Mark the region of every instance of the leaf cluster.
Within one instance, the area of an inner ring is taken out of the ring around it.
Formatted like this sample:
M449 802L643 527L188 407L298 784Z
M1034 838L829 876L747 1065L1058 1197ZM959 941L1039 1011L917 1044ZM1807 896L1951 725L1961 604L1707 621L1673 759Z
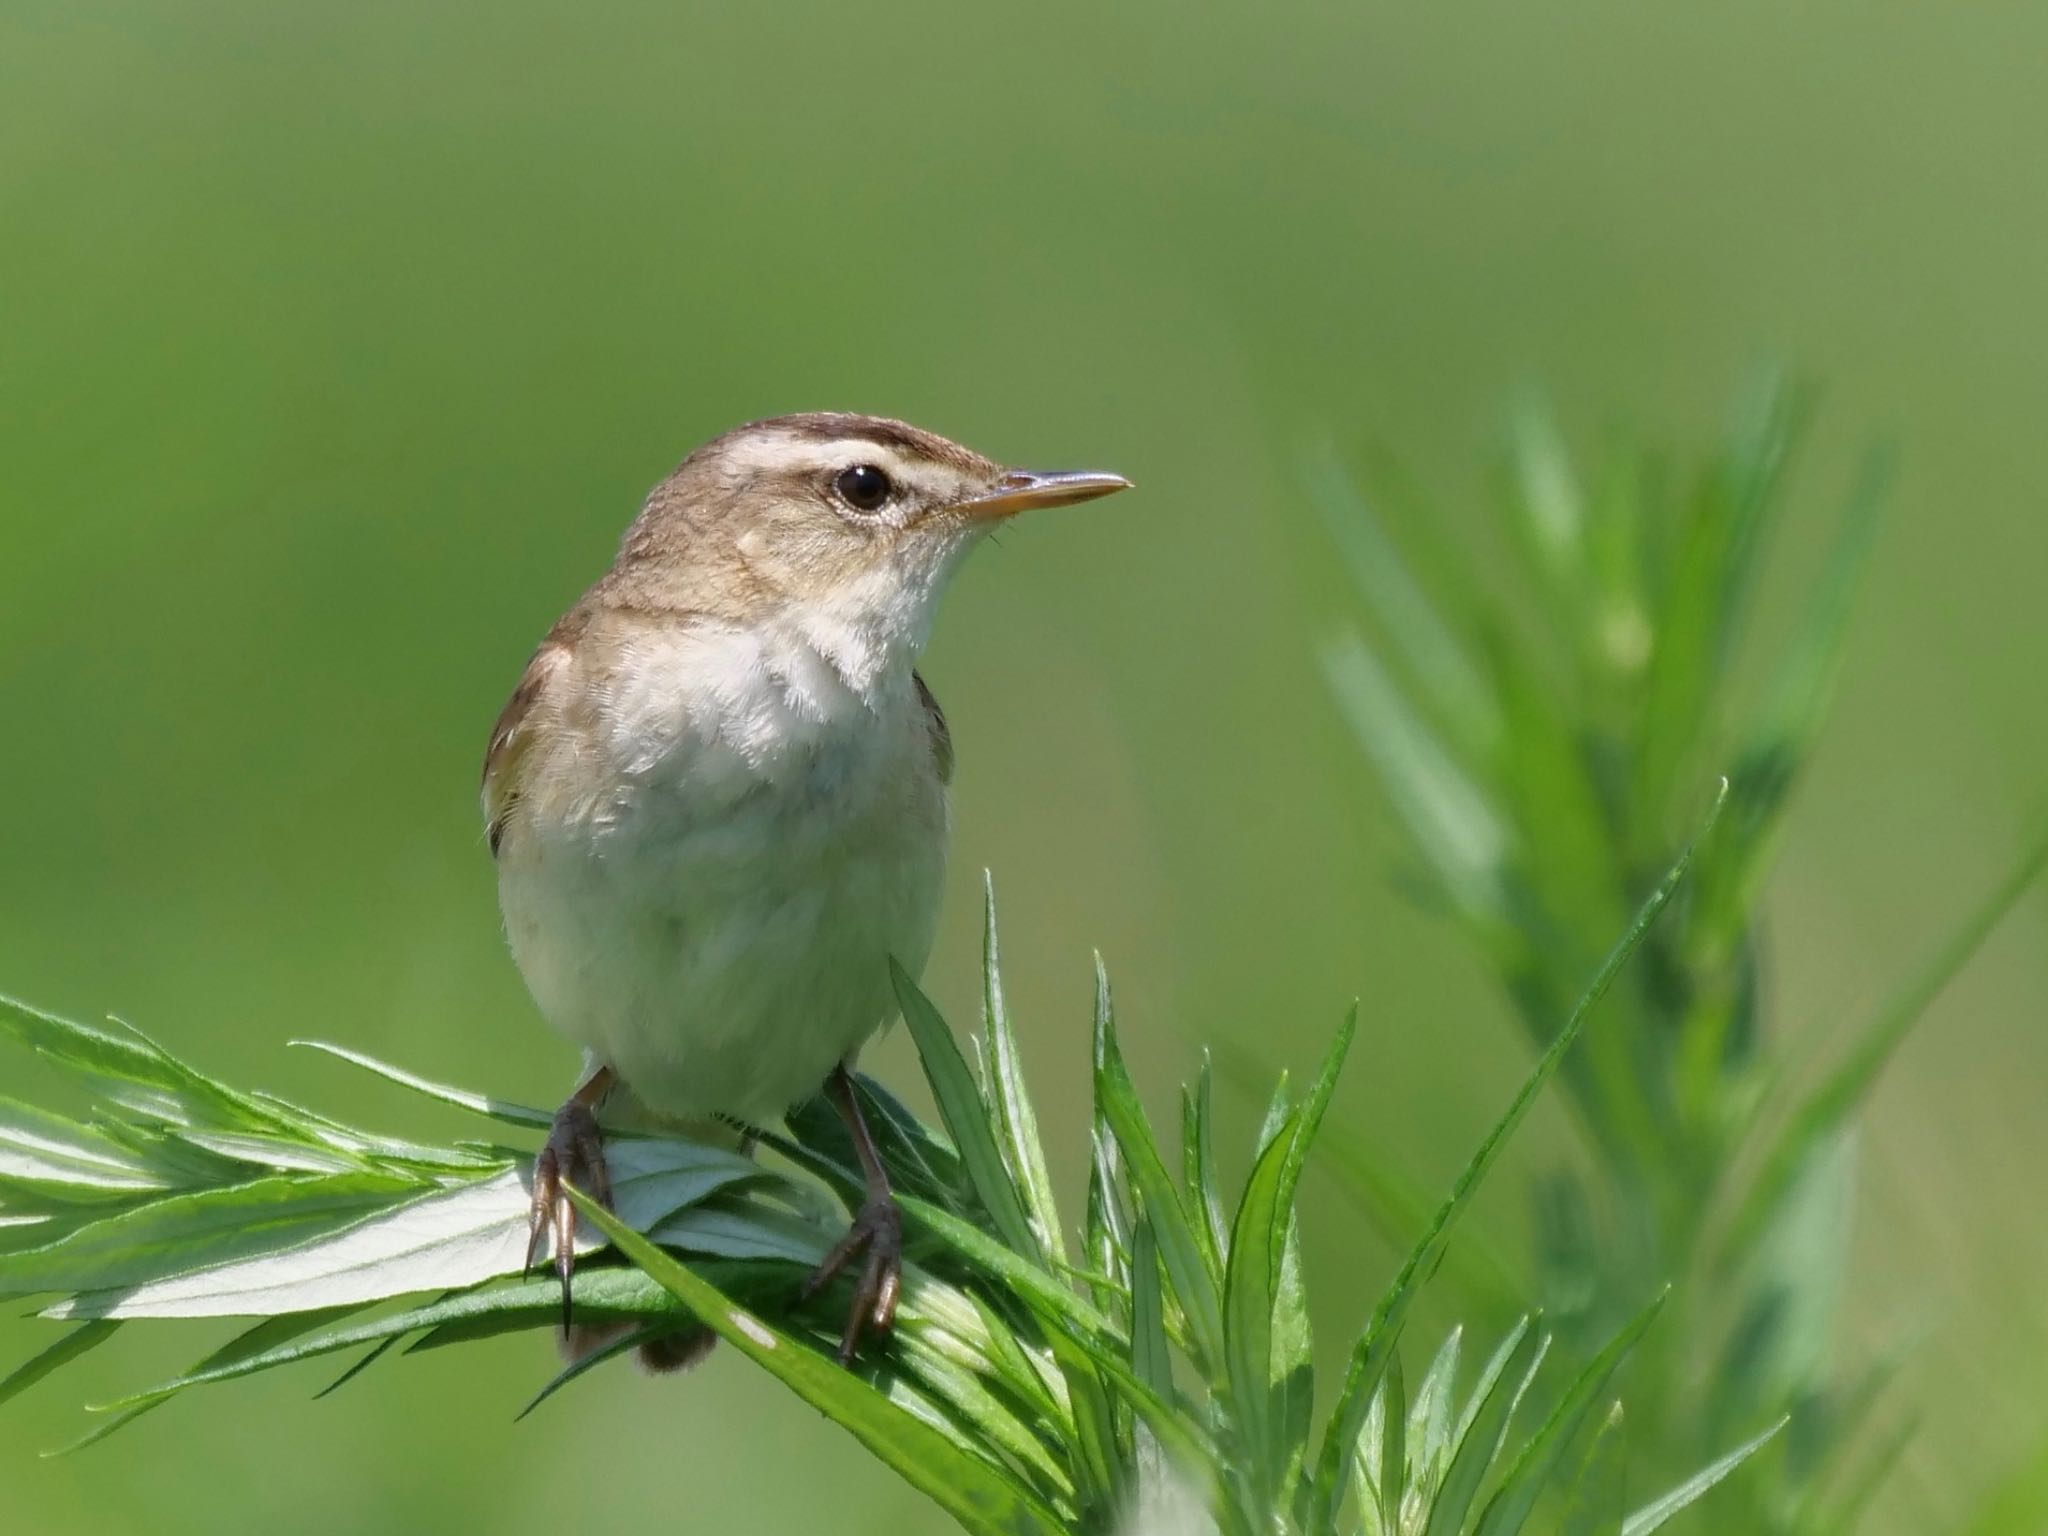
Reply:
M1721 1480L1774 1428L1631 1512L1611 1377L1656 1315L1649 1305L1578 1369L1552 1373L1550 1337L1533 1317L1518 1322L1469 1384L1461 1383L1459 1334L1437 1349L1411 1400L1403 1384L1403 1330L1478 1187L1677 887L1683 862L1652 893L1371 1309L1320 1419L1296 1197L1357 1025L1348 1018L1306 1092L1274 1091L1243 1188L1228 1194L1217 1167L1207 1067L1182 1093L1179 1145L1171 1150L1144 1109L1121 1052L1109 984L1098 968L1094 1005L1092 1155L1082 1218L1070 1224L1057 1204L1001 983L993 902L988 911L982 1020L970 1054L907 974L895 982L941 1121L928 1127L872 1079L857 1087L898 1183L912 1245L896 1332L847 1372L832 1360L843 1296L802 1299L799 1281L829 1247L863 1186L840 1120L816 1102L760 1136L764 1157L667 1137L612 1137L613 1209L584 1204L589 1251L574 1277L574 1319L603 1342L540 1389L529 1410L613 1355L683 1329L708 1329L858 1439L971 1532L1015 1535L1122 1530L1508 1536L1526 1530L1650 1532ZM85 1444L188 1391L328 1355L354 1354L330 1392L389 1355L555 1326L555 1281L522 1275L528 1155L491 1139L430 1146L375 1136L274 1098L228 1089L129 1029L84 1027L7 1003L0 1033L46 1059L93 1103L78 1116L12 1103L0 1109L1 1294L38 1297L64 1331L0 1385L4 1400L142 1319L235 1316L243 1328L182 1374L102 1406ZM410 1090L528 1135L548 1122L542 1111L429 1082L355 1053L325 1048Z
M1707 785L1726 778L1726 808L1712 850L1613 998L1612 1015L1561 1075L1585 1154L1541 1179L1532 1208L1541 1291L1574 1357L1584 1358L1651 1297L1675 1283L1671 1318L1630 1373L1632 1433L1653 1466L1693 1465L1740 1424L1793 1414L1787 1452L1738 1486L1732 1527L1777 1536L1820 1536L1851 1529L1885 1456L1856 1465L1850 1449L1879 1399L1880 1370L1841 1374L1831 1362L1855 1185L1855 1119L1893 1051L2048 856L2048 837L2025 848L2011 872L1829 1065L1798 1072L1765 973L1761 895L1796 783L1816 747L1890 470L1886 455L1872 455L1847 494L1826 557L1785 622L1760 635L1755 597L1766 556L1789 519L1791 473L1812 414L1806 397L1767 376L1741 400L1723 444L1696 462L1622 445L1589 469L1533 401L1516 414L1493 522L1507 546L1483 583L1474 565L1417 575L1344 464L1328 453L1307 464L1307 486L1355 582L1361 618L1324 656L1330 688L1397 812L1428 891L1492 965L1531 1039L1540 1044L1587 963L1664 867ZM1412 1182L1383 1150L1340 1136L1335 1157L1353 1192L1389 1231L1412 1228ZM1383 469L1417 534L1444 518ZM1483 1306L1500 1286L1469 1268L1457 1277L1469 1308Z

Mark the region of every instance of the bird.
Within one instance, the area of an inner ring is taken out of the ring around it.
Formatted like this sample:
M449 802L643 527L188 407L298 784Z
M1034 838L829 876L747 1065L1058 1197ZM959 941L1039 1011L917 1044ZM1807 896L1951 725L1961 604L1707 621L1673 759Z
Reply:
M853 1087L856 1055L894 1014L891 962L918 976L932 948L945 870L954 751L945 713L917 669L943 593L969 551L1018 513L1092 500L1130 487L1117 473L1016 469L899 419L817 411L749 422L703 444L651 490L608 568L542 639L490 732L481 805L509 949L542 1016L584 1051L583 1068L534 1163L527 1267L549 1241L568 1318L576 1216L567 1188L610 1203L600 1117L635 1116L678 1128L767 1125L822 1092L846 1124L864 1176L865 1199L804 1289L810 1295L859 1265L837 1358L851 1365L866 1327L890 1329L901 1284L902 1216Z

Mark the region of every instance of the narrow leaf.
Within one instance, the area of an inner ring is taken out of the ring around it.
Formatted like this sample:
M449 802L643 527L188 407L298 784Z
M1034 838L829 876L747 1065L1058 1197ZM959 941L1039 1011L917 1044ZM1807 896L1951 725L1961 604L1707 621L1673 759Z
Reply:
M990 1119L968 1067L948 1026L911 977L892 960L891 973L898 1001L942 1117L978 1195L998 1234L1011 1246L1042 1261L1044 1257L1017 1188L1004 1164Z
M1134 1373L1149 1387L1163 1396L1172 1393L1172 1364L1165 1328L1157 1248L1149 1220L1140 1219L1134 1236L1131 1278L1131 1356Z
M1213 1146L1213 1089L1209 1052L1204 1051L1194 1084L1183 1086L1182 1150L1183 1154L1183 1183L1197 1210L1194 1232L1217 1284L1221 1284L1229 1244L1228 1225L1224 1212Z
M552 1275L463 1291L421 1305L360 1322L324 1327L251 1355L207 1362L152 1388L105 1405L114 1410L148 1405L194 1387L237 1379L321 1355L378 1343L388 1338L479 1319L492 1319L501 1329L556 1327L561 1317L560 1284ZM578 1319L643 1318L671 1313L674 1305L661 1287L635 1268L579 1268L574 1283ZM349 1307L330 1314L297 1313L265 1321L315 1323L360 1309Z
M1224 1300L1225 1342L1231 1412L1253 1485L1253 1499L1259 1507L1269 1507L1278 1495L1277 1473L1284 1449L1278 1445L1272 1415L1272 1318L1277 1265L1269 1258L1285 1231L1285 1213L1277 1202L1300 1118L1298 1110L1280 1123L1251 1174L1233 1226Z
M1380 1433L1377 1456L1378 1469L1377 1492L1380 1524L1389 1536L1398 1536L1402 1528L1402 1506L1407 1484L1408 1466L1406 1443L1407 1403L1400 1353L1397 1349L1389 1356L1380 1387Z
M1778 1434L1788 1420L1782 1418L1761 1434L1718 1459L1660 1497L1629 1515L1622 1525L1622 1536L1649 1536L1676 1514L1692 1504L1725 1479Z
M1837 1131L1860 1106L1889 1059L1933 1001L1957 975L2048 862L2048 828L2039 833L2008 872L1914 978L1869 1025L1847 1059L1809 1095L1787 1124L1743 1203L1723 1247L1730 1254L1745 1254L1793 1184L1814 1148Z
M438 1083L349 1048L321 1041L295 1040L289 1044L315 1050L343 1060L428 1097L505 1123L544 1129L552 1125L553 1115L549 1112Z
M1328 1528L1366 1412L1408 1310L1455 1224L1500 1156L1508 1140L1584 1028L1586 1020L1670 900L1713 822L1711 817L1640 910L1627 933L1612 950L1549 1049L1541 1056L1501 1119L1493 1127L1454 1185L1452 1192L1382 1298L1352 1354L1350 1368L1325 1436L1310 1494L1307 1529L1320 1532Z
M1042 1249L1054 1262L1064 1262L1066 1254L1061 1224L1035 1115L1023 1073L1019 1048L1007 1011L1001 978L993 881L985 875L984 954L984 1025L989 1049L990 1104L1002 1136L1005 1160Z
M154 1167L128 1147L85 1126L27 1104L0 1097L0 1177L72 1191L74 1199L144 1194L167 1187L166 1171Z
M315 1178L283 1176L167 1197L90 1224L48 1247L15 1256L0 1271L0 1295L27 1295L52 1291L112 1290L160 1282L175 1276L294 1248L428 1193L418 1182L386 1175L347 1173Z
M1509 905L1502 874L1511 837L1497 809L1395 684L1363 638L1349 633L1323 649L1325 675L1362 748L1374 764L1415 843L1462 914L1490 929L1509 921Z
M605 1211L579 1196L578 1207L623 1253L733 1347L861 1441L876 1456L977 1536L1062 1536L1064 1522L1009 1474L959 1449L950 1439L884 1397L864 1380L762 1321ZM913 992L899 972L899 990L907 997Z
M454 1290L522 1270L525 1261L530 1203L528 1170L507 1169L492 1177L405 1200L310 1241L193 1271L169 1264L153 1278L80 1292L46 1310L54 1318L259 1315L389 1299L423 1291ZM608 1148L616 1205L626 1221L651 1226L679 1208L735 1183L772 1177L757 1165L728 1151L679 1141L627 1137L615 1139Z
M1461 1536L1466 1517L1497 1454L1531 1366L1539 1358L1540 1342L1529 1318L1522 1319L1497 1349L1482 1372L1453 1438L1450 1458L1431 1508L1424 1536Z
M1589 1440L1567 1485L1569 1490L1561 1536L1621 1536L1624 1507L1626 1464L1624 1405L1617 1400Z
M1452 1401L1461 1352L1463 1329L1454 1327L1438 1350L1417 1389L1411 1404L1407 1436L1414 1482L1428 1492L1434 1490L1444 1470L1443 1464L1448 1455Z
M68 1328L50 1345L0 1380L0 1403L4 1403L61 1367L82 1356L107 1340L120 1325L112 1321L91 1321Z
M1656 1317L1665 1299L1662 1294L1642 1310L1594 1357L1567 1388L1541 1429L1526 1445L1485 1508L1475 1529L1475 1536L1513 1536L1521 1530L1564 1451L1613 1374Z
M1214 1380L1224 1374L1224 1335L1221 1304L1188 1213L1166 1167L1119 1050L1112 1022L1105 1030L1102 1058L1096 1070L1096 1104L1113 1132L1159 1246L1166 1273L1188 1324L1197 1367Z

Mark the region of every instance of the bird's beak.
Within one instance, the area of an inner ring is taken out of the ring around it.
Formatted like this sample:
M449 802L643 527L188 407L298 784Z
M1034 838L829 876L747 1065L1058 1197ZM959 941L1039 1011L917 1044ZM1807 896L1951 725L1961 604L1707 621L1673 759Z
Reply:
M960 504L958 510L972 521L991 521L1004 519L1029 509L1057 507L1089 501L1130 487L1131 481L1114 473L1086 471L1036 471L1014 470L1005 474L991 489Z

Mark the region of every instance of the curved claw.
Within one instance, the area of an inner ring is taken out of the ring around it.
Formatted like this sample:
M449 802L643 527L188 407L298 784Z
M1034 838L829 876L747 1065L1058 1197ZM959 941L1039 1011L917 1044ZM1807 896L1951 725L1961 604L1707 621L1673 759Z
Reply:
M576 1213L568 1192L571 1184L609 1209L612 1194L599 1126L591 1107L573 1098L557 1111L546 1143L537 1157L533 1177L529 1237L523 1272L531 1273L545 1237L551 1241L553 1263L562 1285L563 1329L569 1330L576 1222Z
M857 1257L866 1254L837 1356L841 1366L851 1365L864 1328L870 1324L884 1332L893 1325L900 1294L903 1245L901 1211L892 1197L884 1195L868 1199L845 1234L807 1280L801 1295L806 1299L816 1295Z

